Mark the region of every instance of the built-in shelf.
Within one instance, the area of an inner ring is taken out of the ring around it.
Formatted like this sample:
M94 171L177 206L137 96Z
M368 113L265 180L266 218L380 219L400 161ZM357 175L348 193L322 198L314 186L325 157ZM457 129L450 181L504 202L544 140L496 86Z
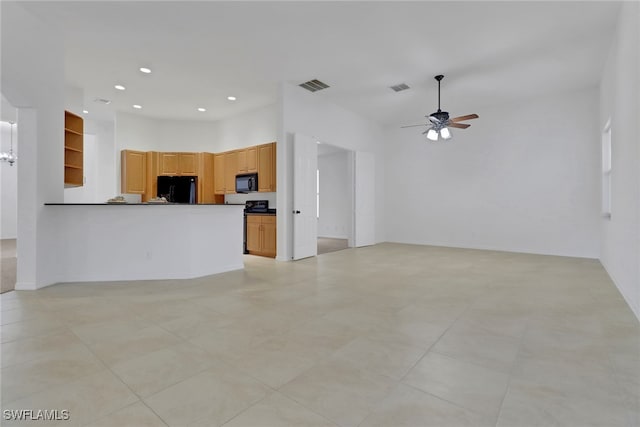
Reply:
M84 182L83 165L83 118L69 111L65 111L65 122L64 126L65 130L64 146L65 150L64 159L64 183L66 187L82 186Z

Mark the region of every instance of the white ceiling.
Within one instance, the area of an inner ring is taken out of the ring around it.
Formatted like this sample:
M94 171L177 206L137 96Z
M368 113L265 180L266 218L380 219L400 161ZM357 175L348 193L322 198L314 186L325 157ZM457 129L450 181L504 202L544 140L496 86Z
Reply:
M443 73L442 107L454 116L481 111L484 106L516 102L547 92L566 91L598 84L620 6L611 1L527 2L440 2L434 1L394 2L165 2L46 2L24 2L22 6L65 33L67 84L84 90L86 109L96 112L98 108L91 100L99 97L114 100L109 108L160 118L216 120L276 102L278 82L298 84L316 77L332 87L314 94L386 125L414 124L437 108L437 85L432 76ZM395 94L388 86L404 82L412 89ZM138 71L139 66L150 66L154 73L145 76ZM118 82L128 87L124 93L112 88ZM143 106L141 112L130 108L134 102ZM226 101L229 94L239 98L234 102ZM207 107L207 113L196 112L197 107Z

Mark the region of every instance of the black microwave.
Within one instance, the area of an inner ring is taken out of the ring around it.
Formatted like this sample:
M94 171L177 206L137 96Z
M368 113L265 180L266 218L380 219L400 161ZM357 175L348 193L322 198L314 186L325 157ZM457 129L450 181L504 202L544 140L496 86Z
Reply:
M242 174L236 175L236 184L235 189L236 193L241 193L258 192L258 177L257 173L250 173L248 174Z

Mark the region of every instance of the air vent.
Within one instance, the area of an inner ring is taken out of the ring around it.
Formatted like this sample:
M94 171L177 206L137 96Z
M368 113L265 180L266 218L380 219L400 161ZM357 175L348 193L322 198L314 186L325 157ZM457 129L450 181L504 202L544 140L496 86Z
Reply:
M389 87L396 92L398 92L409 89L409 87L407 84L403 83L396 85Z
M110 104L111 102L111 100L101 98L98 98L94 99L94 102L104 104Z
M312 92L315 92L329 87L330 86L316 79L314 79L301 84L299 86L308 90Z

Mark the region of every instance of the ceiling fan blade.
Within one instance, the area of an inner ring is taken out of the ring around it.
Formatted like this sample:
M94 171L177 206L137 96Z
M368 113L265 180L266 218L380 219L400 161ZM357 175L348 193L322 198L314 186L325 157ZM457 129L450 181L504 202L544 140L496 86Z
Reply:
M454 118L450 119L450 122L458 122L473 119L479 118L480 117L476 114L468 114L470 115L461 116Z
M417 125L413 125L401 126L401 128L405 128L421 126L426 126L431 124L415 124Z
M469 124L457 123L453 123L451 122L446 124L448 125L446 126L450 127L464 129L465 129L471 126Z

